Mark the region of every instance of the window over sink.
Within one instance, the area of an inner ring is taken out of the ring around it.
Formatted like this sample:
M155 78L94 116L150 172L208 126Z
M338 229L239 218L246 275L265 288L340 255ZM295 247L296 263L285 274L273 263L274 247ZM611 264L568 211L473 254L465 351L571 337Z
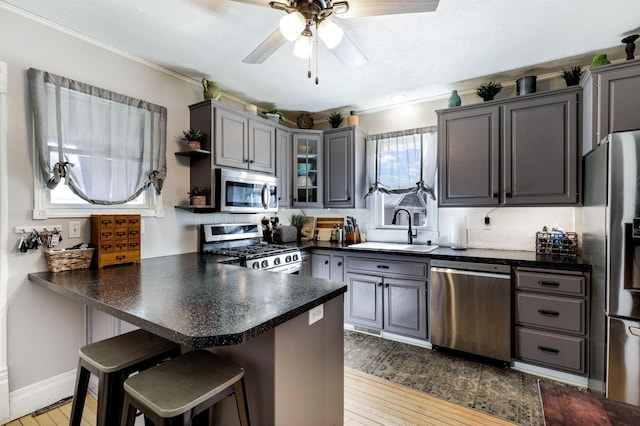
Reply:
M437 232L438 209L436 199L437 127L428 127L367 136L367 172L370 188L367 197L371 197L372 201L369 205L372 210L373 222L378 229L405 229L409 223L409 217L405 212L396 216L396 224L392 223L395 211L405 208L411 215L412 226L423 230Z

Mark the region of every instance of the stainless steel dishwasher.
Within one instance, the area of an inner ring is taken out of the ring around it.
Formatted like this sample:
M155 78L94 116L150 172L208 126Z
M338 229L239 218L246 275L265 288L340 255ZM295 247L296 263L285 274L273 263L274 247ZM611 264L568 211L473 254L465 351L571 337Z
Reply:
M511 360L511 283L510 266L483 263L432 259L430 273L431 280L430 307L431 345L453 349L507 362Z

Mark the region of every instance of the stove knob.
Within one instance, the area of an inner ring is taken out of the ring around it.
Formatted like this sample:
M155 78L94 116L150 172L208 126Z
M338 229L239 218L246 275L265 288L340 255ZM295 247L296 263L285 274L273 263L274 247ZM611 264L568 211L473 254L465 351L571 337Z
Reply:
M259 269L260 267L260 266L259 262L255 261L257 262L253 262L252 267L254 269Z
M267 260L263 260L261 264L261 265L263 268L267 268L268 266L268 262Z
M287 255L285 258L285 262L289 263L290 261L291 263L292 259L291 255Z
M274 261L274 265L276 265L276 266L281 264L281 259L278 257L279 258L275 258Z
M294 254L293 257L293 261L297 261L299 260L299 256L296 254Z

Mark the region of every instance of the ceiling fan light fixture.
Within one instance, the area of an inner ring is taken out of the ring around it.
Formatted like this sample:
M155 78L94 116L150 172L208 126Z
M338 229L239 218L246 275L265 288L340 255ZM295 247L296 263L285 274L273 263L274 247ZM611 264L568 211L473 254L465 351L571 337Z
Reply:
M341 41L343 37L344 33L343 29L333 22L325 19L319 25L317 31L320 38L329 49L332 49L338 45Z
M297 57L303 59L308 59L312 57L313 46L311 42L311 37L301 35L297 39L294 46L293 54Z
M280 30L282 34L287 40L292 41L296 40L301 33L306 27L306 19L300 12L296 11L283 16L280 20L279 25Z

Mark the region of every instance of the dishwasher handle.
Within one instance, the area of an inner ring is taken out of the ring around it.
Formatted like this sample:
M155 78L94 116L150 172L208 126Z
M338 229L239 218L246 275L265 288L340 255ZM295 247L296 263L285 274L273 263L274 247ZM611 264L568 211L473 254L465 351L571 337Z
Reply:
M478 277L482 277L502 279L510 280L511 276L508 274L493 273L476 271L464 270L455 269L451 268L431 267L429 271L436 273L463 275Z

